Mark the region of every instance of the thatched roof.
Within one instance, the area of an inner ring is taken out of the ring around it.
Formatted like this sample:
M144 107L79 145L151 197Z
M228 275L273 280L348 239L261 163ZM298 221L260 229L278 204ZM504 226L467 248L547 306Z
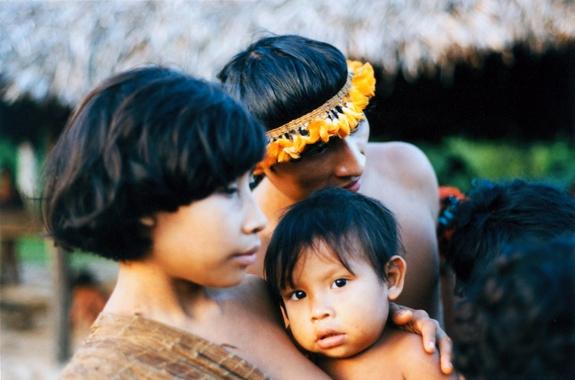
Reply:
M266 1L244 0L190 1L106 1L90 2L34 1L0 2L0 75L10 83L3 91L4 99L13 99L27 93L38 99L55 95L61 102L72 104L90 88L105 77L124 68L149 63L174 65L195 74L212 79L225 62L250 42L267 33L295 33L327 41L339 47L351 56L365 58L381 66L389 73L401 71L408 77L415 77L427 71L438 69L449 71L456 59L464 59L472 62L486 53L499 52L507 55L514 44L523 44L536 51L575 40L575 3L568 0L387 0L383 1L361 0L270 0Z

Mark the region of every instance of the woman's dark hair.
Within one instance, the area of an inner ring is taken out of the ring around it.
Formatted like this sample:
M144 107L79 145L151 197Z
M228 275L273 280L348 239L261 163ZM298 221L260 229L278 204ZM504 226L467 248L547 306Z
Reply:
M143 257L151 247L149 228L141 224L141 218L151 216L160 211L176 211L178 207L206 197L228 184L252 168L261 158L264 151L265 139L261 125L234 100L217 87L174 70L160 67L148 67L125 72L109 78L87 95L72 116L49 157L45 169L44 207L43 216L48 231L59 245L69 249L76 248L117 260L133 260Z
M264 125L268 130L280 126L313 110L335 95L345 84L347 76L347 64L344 55L332 45L295 35L283 35L263 38L252 44L244 51L236 55L220 72L218 76L225 90L235 98L240 100Z
M575 198L567 192L547 184L526 182L521 179L497 184L487 181L478 181L468 194L468 199L459 204L455 211L452 227L454 232L447 245L446 256L448 262L454 270L459 286L464 286L491 261L500 254L502 247L513 242L528 239L548 240L566 233L575 233Z
M468 380L481 379L572 379L575 375L575 316L575 234L549 241L529 242L505 247L503 254L489 264L485 272L478 276L468 290L466 304L457 311L457 322L454 336L455 366Z
M330 247L344 266L353 273L348 263L348 259L360 257L368 261L382 281L386 281L385 266L391 257L398 254L402 249L397 226L393 214L377 200L339 188L329 188L315 192L311 196L289 208L275 229L265 257L265 275L275 301L281 305L281 290L292 284L292 273L302 251L307 248L316 249L318 243L323 242Z

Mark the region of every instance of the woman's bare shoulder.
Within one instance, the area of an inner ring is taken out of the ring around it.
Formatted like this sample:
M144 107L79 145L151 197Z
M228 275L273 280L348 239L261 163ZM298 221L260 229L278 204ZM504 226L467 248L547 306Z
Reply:
M281 315L273 303L271 298L265 281L254 275L246 275L243 281L235 287L227 290L226 301L236 310L249 315L253 318L259 320L267 320L281 325Z
M239 299L244 302L250 302L250 306L253 306L252 303L268 305L271 301L266 283L264 280L257 276L249 274L247 274L243 281L236 287L236 293Z
M290 340L283 328L279 307L274 306L269 295L265 281L255 276L248 275L241 284L234 288L228 301L232 303L230 310L233 310L234 323L242 323L242 334L247 334L250 344L249 354L253 362L267 374L274 379L291 379L296 378L323 379L327 376L317 367L301 354Z

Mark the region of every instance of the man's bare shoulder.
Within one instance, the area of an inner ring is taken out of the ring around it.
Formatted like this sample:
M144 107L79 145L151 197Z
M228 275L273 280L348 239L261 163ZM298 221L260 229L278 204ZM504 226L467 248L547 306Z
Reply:
M434 169L425 154L417 147L411 144L402 142L388 142L384 143L369 143L366 151L368 167L371 176L385 178L388 186L391 179L399 188L418 193L418 197L425 200L432 210L432 215L436 216L439 203L438 200L438 184Z
M390 165L403 173L406 169L411 173L420 173L420 175L430 174L434 174L433 169L426 155L417 146L404 142L386 142L382 143L369 143L367 147L367 154L368 162L382 168L386 168Z

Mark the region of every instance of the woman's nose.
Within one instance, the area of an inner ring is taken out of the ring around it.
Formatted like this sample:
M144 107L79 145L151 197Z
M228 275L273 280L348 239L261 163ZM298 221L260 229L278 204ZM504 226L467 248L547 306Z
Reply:
M258 206L253 195L250 190L248 195L246 217L243 228L245 233L250 234L257 233L263 230L267 224L267 220L265 216L261 210Z

